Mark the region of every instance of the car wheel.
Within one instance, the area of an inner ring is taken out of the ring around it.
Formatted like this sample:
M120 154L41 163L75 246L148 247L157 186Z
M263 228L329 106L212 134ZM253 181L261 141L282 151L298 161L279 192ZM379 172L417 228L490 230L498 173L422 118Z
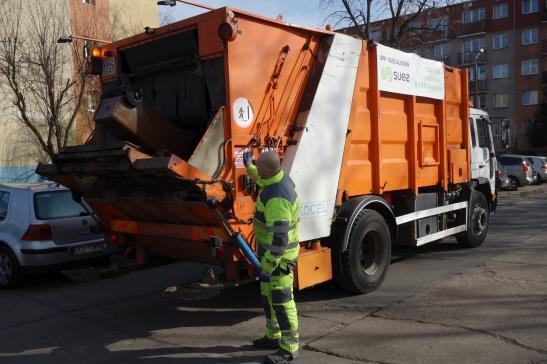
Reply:
M391 238L389 228L381 214L376 211L368 209L363 209L351 227L347 250L343 252L336 248L334 254L338 255L342 263L340 269L335 269L335 273L334 277L339 286L347 292L356 293L368 293L377 289L381 284L385 277L390 263L391 253Z
M538 180L538 185L539 185L543 184L543 180L541 176L541 175L538 174L537 178Z
M519 182L518 178L514 177L515 176L511 176L509 177L510 181L510 189L514 191L515 190L520 186L520 182Z
M487 234L489 223L489 209L487 201L484 195L480 191L472 190L469 207L468 224L467 230L456 235L456 238L459 244L465 247L470 248L479 247L485 239Z
M10 249L4 246L0 246L0 288L2 289L15 288L21 286L23 283L23 275L17 260L13 254Z

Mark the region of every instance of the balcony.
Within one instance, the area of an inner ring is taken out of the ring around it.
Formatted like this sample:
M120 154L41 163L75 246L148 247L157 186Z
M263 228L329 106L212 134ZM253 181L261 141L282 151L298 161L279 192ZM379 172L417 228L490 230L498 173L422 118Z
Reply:
M542 19L542 23L543 23L547 22L547 8L544 8L543 10Z
M433 56L433 59L437 61L442 62L445 64L450 65L450 57L449 55L445 55L443 56Z
M459 38L460 37L475 34L486 33L486 23L485 19L480 21L473 22L467 23L465 22L461 23L459 28L457 32Z
M544 95L547 95L547 71L543 71L541 81L542 79L541 87Z
M543 55L547 55L547 40L543 40L542 43L542 53Z
M487 52L485 49L484 52L480 53L478 51L472 52L465 52L459 53L459 65L468 65L476 63L480 64L483 63L488 63ZM475 57L477 57L476 61L475 61ZM476 55L479 54L478 56Z
M475 93L488 92L487 80L478 80L476 81L469 81L469 90L471 93Z

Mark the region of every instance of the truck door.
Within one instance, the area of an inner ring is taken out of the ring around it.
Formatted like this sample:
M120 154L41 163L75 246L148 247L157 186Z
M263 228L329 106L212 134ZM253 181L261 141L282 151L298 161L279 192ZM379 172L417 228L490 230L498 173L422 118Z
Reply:
M471 173L472 179L478 179L480 170L479 166L480 164L482 150L478 146L478 142L476 130L477 130L476 119L473 115L469 120L470 131L471 145Z
M489 120L484 116L480 116L475 119L476 123L478 144L477 152L478 176L488 180L490 183L491 190L494 191L495 185L495 161L491 128Z

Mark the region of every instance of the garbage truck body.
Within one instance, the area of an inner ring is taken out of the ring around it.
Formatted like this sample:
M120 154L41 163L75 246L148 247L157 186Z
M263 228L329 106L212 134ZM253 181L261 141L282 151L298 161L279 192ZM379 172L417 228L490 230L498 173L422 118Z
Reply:
M95 131L85 144L63 148L52 163L39 165L39 173L70 188L91 205L106 228L109 241L133 250L141 263L150 253L223 267L225 281L238 282L254 275L253 268L233 239L239 233L254 251L255 245L251 223L257 186L247 174L241 156L249 150L256 159L264 149L279 152L283 169L294 180L301 203L300 230L301 249L296 268L295 286L301 289L333 279L345 290L360 293L374 291L383 281L390 262L392 245L420 246L454 234L461 245L479 247L487 234L489 214L495 209L494 158L487 114L469 112L467 71L373 43L329 31L296 26L229 8L221 8L100 47L100 56L91 59L89 71L99 76L103 90L94 117ZM475 154L482 159L474 174L471 159Z

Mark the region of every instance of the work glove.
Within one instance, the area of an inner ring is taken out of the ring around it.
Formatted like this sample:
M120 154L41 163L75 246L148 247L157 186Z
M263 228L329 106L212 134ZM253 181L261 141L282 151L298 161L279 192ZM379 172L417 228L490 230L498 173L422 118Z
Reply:
M271 273L268 272L261 268L258 268L256 273L257 273L258 280L262 283L267 283L271 281Z
M245 166L246 167L248 167L251 163L252 165L252 157L251 152L248 151L243 153L243 162Z

